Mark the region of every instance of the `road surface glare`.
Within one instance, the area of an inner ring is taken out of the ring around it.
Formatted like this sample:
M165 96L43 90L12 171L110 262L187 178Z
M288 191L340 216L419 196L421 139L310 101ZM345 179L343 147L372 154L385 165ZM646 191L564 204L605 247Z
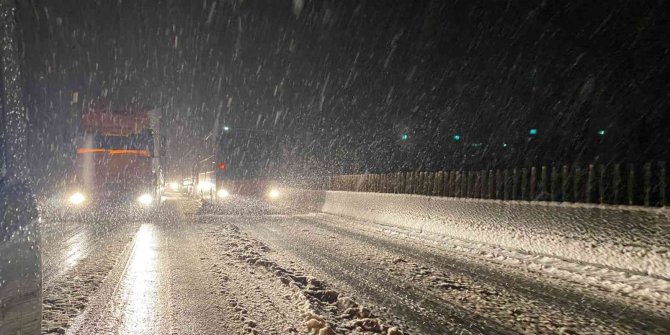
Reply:
M48 264L61 264L57 269L48 270L56 276L45 289L45 316L42 333L100 334L390 334L517 334L670 333L670 318L666 301L609 291L600 286L574 281L528 269L524 263L514 264L433 241L408 236L373 225L322 214L289 213L250 201L238 200L232 213L230 207L207 211L197 210L195 201L173 197L156 216L148 220L117 223L116 228L90 234L83 223L65 223L78 227L46 248ZM53 246L57 241L65 247L59 250ZM104 237L92 244L92 236Z

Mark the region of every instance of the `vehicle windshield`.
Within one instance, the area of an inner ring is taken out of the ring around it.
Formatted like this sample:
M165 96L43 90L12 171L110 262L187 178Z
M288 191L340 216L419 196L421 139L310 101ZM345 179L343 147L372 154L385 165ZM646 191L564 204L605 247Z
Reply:
M99 133L84 135L83 148L90 149L130 150L142 150L151 153L153 152L154 142L154 134L152 130L138 134L131 134L126 136L103 135Z
M218 161L221 172L225 174L225 178L232 179L270 178L275 177L277 172L280 154L280 148L277 137L273 134L268 132L252 131L226 132L220 138L218 148Z
M670 0L0 0L0 334L231 335L670 334Z

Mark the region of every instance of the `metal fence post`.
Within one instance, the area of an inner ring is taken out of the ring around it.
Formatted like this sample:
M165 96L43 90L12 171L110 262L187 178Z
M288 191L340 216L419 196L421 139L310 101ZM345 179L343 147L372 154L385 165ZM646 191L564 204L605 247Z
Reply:
M503 179L504 177L504 200L510 200L511 196L511 191L512 183L510 178L511 178L509 169L505 169Z
M421 173L421 177L420 190L421 190L420 194L424 195L428 195L427 189L427 185L429 178L429 172L423 172Z
M399 193L399 190L402 186L401 175L403 175L399 172L395 172L397 173L394 173L394 179L392 192L395 194Z
M536 197L537 193L537 171L536 167L532 166L530 170L530 188L529 199L530 201L534 201Z
M645 163L643 166L643 179L644 185L643 183L644 201L644 206L650 206L652 202L651 196L652 194L652 189L651 180L652 178L651 163Z
M507 196L505 195L509 192L507 192L507 170L503 171L500 170L496 170L496 199L507 200Z
M570 170L568 166L564 165L562 168L562 174L561 179L562 189L561 194L562 192L562 202L569 202L570 200L570 179L569 181L570 175Z
M513 177L512 184L513 182L512 191L512 195L511 199L514 200L518 200L519 191L519 172L517 168L513 168Z
M558 201L559 197L558 187L559 181L559 176L558 167L552 165L551 170L551 177L550 188L551 188L550 192L551 196L550 195L550 200L555 202Z
M528 172L527 168L522 168L521 173L521 200L527 200L527 196L528 182L527 178Z
M454 196L456 197L460 197L461 175L461 171L455 171L454 178Z
M612 202L615 204L620 204L621 200L620 196L622 184L621 173L621 167L618 163L614 166L613 173L613 187L612 185L613 191L613 197Z
M396 184L396 174L394 173L387 173L386 175L385 192L388 193L394 193L394 188Z
M462 182L463 180L462 187L462 197L466 198L470 198L470 194L472 187L470 186L471 176L471 171L464 171L463 173L463 177Z
M582 186L582 172L580 168L576 167L574 170L573 175L573 197L572 201L575 202L579 202L579 201L583 200Z
M635 195L634 197L635 189L635 170L633 165L629 163L628 168L627 189L627 201L628 205L634 205L635 201Z
M444 171L439 171L435 182L436 192L435 190L436 195L441 196L445 195L444 194L444 179L445 175Z
M593 199L593 194L595 179L595 169L593 164L590 164L588 168L588 172L586 189L585 194L585 202L587 203L591 203Z
M404 193L407 194L411 194L412 186L411 187L412 181L412 172L405 172L405 186Z
M493 170L489 170L488 173L488 198L493 199L495 198L495 188L494 190L495 184L495 176Z
M666 176L667 178L665 162L658 162L659 184L658 182L659 192L659 206L663 207L666 206L667 202L667 181Z
M411 192L411 172L406 172L405 171L403 181L404 179L404 186L403 193L406 194L410 194Z
M463 198L467 197L467 171L461 171L461 177L460 181L461 183L460 196Z
M428 195L433 196L435 195L435 189L434 184L435 186L436 173L434 172L429 172L428 175L426 186Z
M419 174L418 193L418 194L422 195L426 195L426 188L427 172L420 172Z
M499 169L496 169L494 173L495 173L495 199L499 199L500 200L504 199L504 189L505 183L503 171Z
M416 194L417 192L418 174L418 172L412 172L411 181L411 194Z
M451 197L455 197L456 187L456 171L452 171L454 170L450 171L449 186L449 196Z
M606 167L600 163L599 167L598 180L598 185L599 203L601 204L605 204L606 202L606 193L609 189L608 187L606 190L606 184L605 180L606 176Z

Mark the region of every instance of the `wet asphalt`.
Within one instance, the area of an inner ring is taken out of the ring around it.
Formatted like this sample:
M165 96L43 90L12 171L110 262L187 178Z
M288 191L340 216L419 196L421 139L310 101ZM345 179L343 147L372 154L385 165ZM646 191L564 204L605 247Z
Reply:
M174 196L169 198L161 212L141 219L109 217L92 221L62 220L45 220L42 225L44 282L46 288L64 277L84 259L97 257L110 238L127 239L127 245L119 254L115 264L99 287L86 298L86 306L71 319L69 334L212 334L285 333L282 329L251 329L243 324L235 325L236 316L221 307L221 275L211 271L224 261L212 261L210 245L217 243L208 233L213 226L226 225L242 231L248 239L267 247L267 258L325 282L329 289L354 297L372 310L377 317L398 325L409 334L585 334L589 333L670 334L668 306L653 302L644 302L584 285L558 281L533 273L475 259L418 241L401 238L370 229L359 229L360 222L349 222L324 215L289 213L255 201L238 200L231 206L209 207L209 211L198 210L192 200ZM275 306L246 297L258 310L272 310ZM225 292L227 297L246 294L242 292ZM256 286L272 286L262 279ZM286 318L300 318L287 314Z

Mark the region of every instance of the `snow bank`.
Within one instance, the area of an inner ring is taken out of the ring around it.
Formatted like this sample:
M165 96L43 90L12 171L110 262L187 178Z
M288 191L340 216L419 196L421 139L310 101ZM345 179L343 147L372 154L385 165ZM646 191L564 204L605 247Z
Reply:
M570 260L648 274L670 279L670 222L666 210L653 211L601 206L579 206L548 203L508 202L487 200L434 197L412 195L333 191L321 192L292 190L290 200L304 208L319 208L324 212L428 234L435 234Z

